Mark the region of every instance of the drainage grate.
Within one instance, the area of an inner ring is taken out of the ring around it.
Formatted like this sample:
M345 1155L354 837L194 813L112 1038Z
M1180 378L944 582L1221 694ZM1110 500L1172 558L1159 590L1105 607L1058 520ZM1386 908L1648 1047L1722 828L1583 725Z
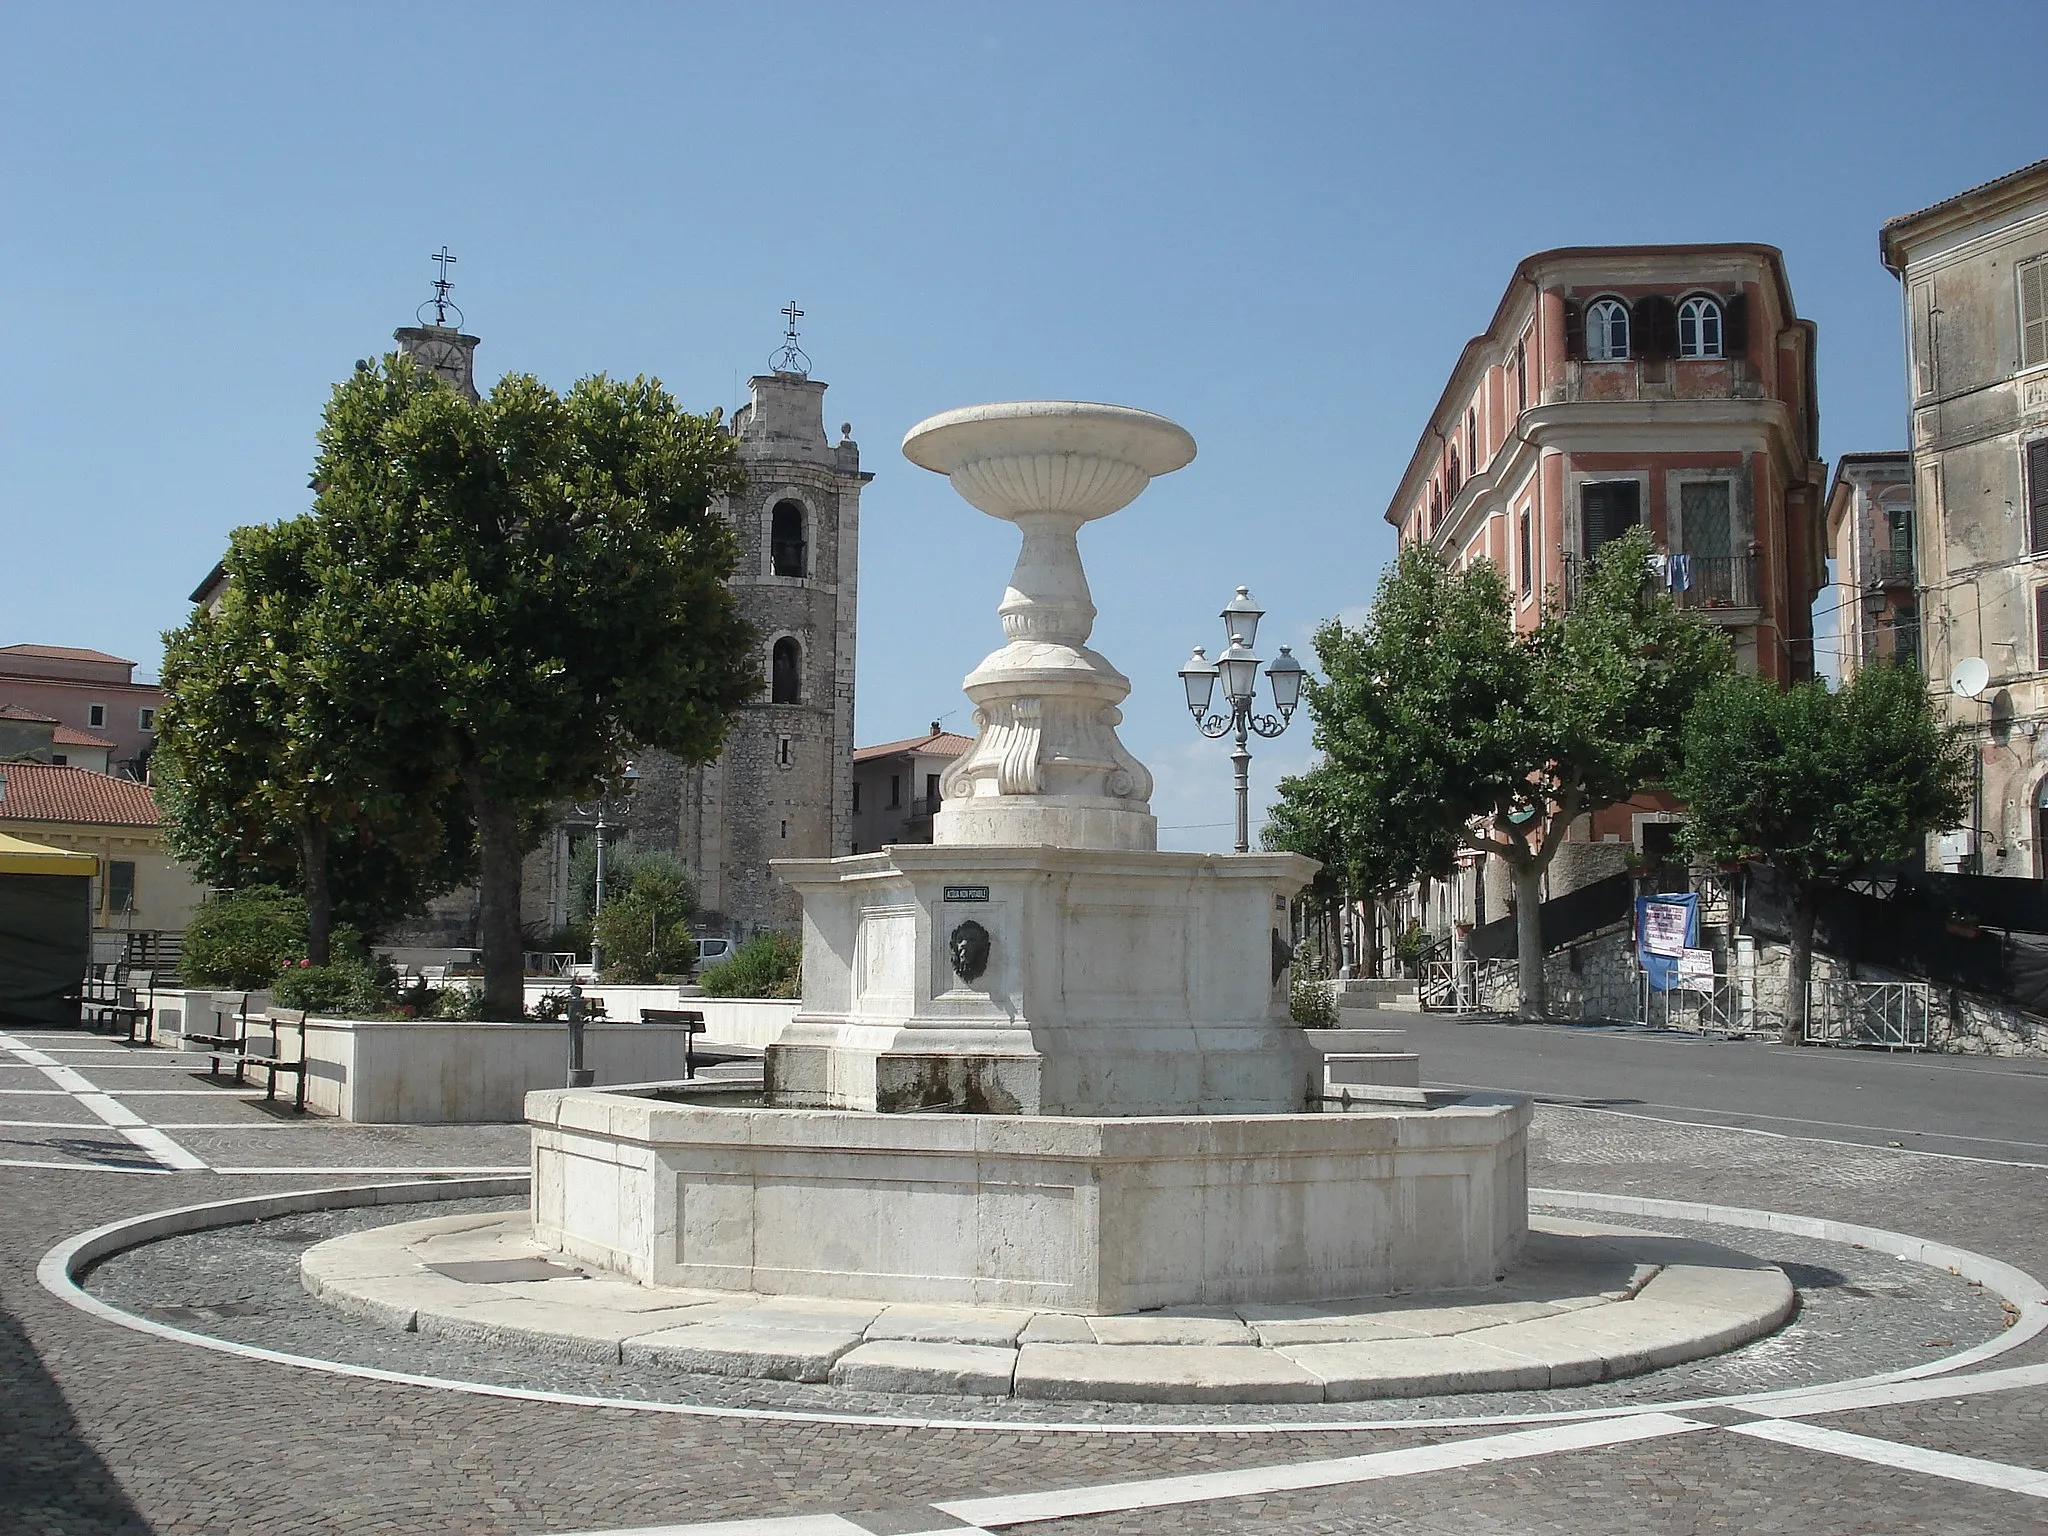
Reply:
M539 1258L519 1258L430 1264L426 1267L434 1272L459 1282L477 1284L493 1284L538 1281L560 1278L582 1278L582 1271Z

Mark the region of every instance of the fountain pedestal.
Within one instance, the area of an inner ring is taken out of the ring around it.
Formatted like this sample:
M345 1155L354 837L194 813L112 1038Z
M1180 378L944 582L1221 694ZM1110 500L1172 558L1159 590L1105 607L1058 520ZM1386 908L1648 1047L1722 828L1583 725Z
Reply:
M1150 1115L1300 1112L1315 1107L1321 1060L1288 1016L1286 903L1314 874L1313 862L1295 855L1218 856L1157 853L1149 774L1116 736L1130 682L1087 644L1096 614L1076 541L1080 526L1120 510L1157 475L1183 467L1196 453L1192 438L1172 421L1132 408L1066 402L1024 402L953 410L914 426L903 447L914 463L944 474L974 507L1020 527L1021 550L998 611L1006 640L963 683L975 706L976 743L944 775L933 844L844 859L776 862L776 872L804 896L805 1006L767 1061L771 1104L897 1111L937 1108L1008 1114Z

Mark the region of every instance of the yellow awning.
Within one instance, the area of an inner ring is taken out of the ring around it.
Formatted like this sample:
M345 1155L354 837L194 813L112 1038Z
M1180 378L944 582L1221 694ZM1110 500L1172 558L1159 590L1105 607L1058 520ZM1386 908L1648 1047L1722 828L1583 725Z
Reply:
M28 841L0 832L0 874L91 876L97 873L98 861L93 855L75 853Z

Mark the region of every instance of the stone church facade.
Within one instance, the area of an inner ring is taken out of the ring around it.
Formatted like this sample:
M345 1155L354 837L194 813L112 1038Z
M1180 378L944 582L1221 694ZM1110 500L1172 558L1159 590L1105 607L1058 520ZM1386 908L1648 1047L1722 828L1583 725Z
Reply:
M861 491L870 478L844 425L836 443L824 431L824 384L797 373L776 372L750 379L750 402L736 410L731 424L748 484L724 509L740 540L740 560L731 583L756 630L763 689L732 724L723 753L709 765L688 766L667 753L648 751L634 761L640 776L621 817L632 847L673 852L697 875L704 928L742 936L769 928L796 929L801 905L767 867L773 858L830 856L850 851L858 547ZM569 859L574 845L595 828L593 818L574 812L529 862L526 921L551 929L567 912Z
M851 847L853 719L860 495L869 479L846 424L835 443L825 431L824 384L796 371L775 371L750 379L750 398L730 421L747 486L722 507L738 536L741 559L730 582L757 631L762 690L737 716L717 760L694 766L657 750L638 755L634 791L611 804L612 844L674 853L698 878L702 930L742 937L766 929L796 929L801 905L767 867L773 858L841 855ZM596 831L596 806L573 804L526 862L521 923L540 940L570 917L570 863L577 848ZM438 325L396 331L402 349L474 397L473 356L478 339ZM462 945L474 942L476 893L465 889L440 899L426 918L392 937L401 944Z

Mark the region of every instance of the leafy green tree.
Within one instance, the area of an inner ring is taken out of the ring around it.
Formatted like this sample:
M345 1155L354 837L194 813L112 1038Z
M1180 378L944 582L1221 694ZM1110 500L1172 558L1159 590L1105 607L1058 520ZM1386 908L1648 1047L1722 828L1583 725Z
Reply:
M1702 685L1731 666L1729 648L1712 629L1651 590L1647 535L1637 530L1604 546L1568 607L1551 602L1533 633L1514 631L1508 587L1489 561L1454 571L1434 552L1409 544L1383 576L1372 610L1356 629L1332 622L1315 637L1323 676L1305 685L1320 749L1331 769L1332 827L1361 841L1361 856L1393 884L1442 870L1456 845L1500 857L1511 871L1515 891L1522 1013L1539 1018L1548 1012L1540 927L1541 882L1572 821L1667 780L1677 767L1682 719Z
M296 887L306 899L308 956L316 966L328 963L331 927L339 919L374 932L461 880L468 838L449 836L445 811L452 780L412 749L413 732L371 702L375 683L359 650L336 642L320 573L320 528L311 517L235 530L225 561L229 585L216 609L200 609L167 637L157 765L171 847L209 883L234 889L256 884Z
M193 911L183 935L180 969L185 979L193 985L251 991L269 987L281 971L298 963L307 953L307 905L303 898L277 889L259 887L212 898Z
M1929 833L1961 823L1967 814L1972 766L1970 745L1958 729L1937 721L1920 675L1912 667L1867 667L1837 693L1816 680L1782 691L1755 676L1724 677L1705 691L1686 719L1684 764L1675 785L1689 806L1685 835L1691 849L1719 861L1766 859L1789 884L1793 898L1783 1040L1799 1044L1817 911L1828 893L1876 866L1905 861L1921 849Z
M686 972L696 958L697 945L687 926L696 909L696 893L687 869L670 854L651 852L626 854L618 868L608 867L606 903L594 922L595 937L602 944L607 978L630 983L654 982L661 974Z
M733 712L760 687L753 635L725 583L737 560L737 540L714 504L743 484L733 443L715 417L685 413L655 381L588 378L559 395L528 375L510 375L475 402L394 353L337 386L325 414L316 471L320 579L332 638L371 664L373 707L420 726L417 747L461 785L478 845L483 1008L497 1018L521 1016L520 860L554 805L610 782L633 744L663 748L692 763L716 755Z

